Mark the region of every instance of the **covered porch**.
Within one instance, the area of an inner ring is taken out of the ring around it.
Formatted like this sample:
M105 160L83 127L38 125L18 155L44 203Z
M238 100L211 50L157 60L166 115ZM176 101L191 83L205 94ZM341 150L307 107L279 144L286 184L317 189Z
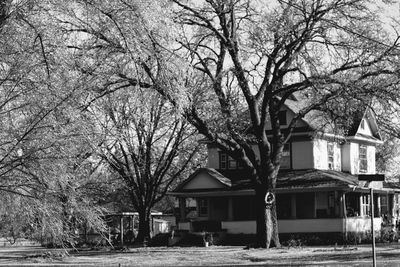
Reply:
M286 171L279 174L277 182L276 199L279 233L327 233L370 232L370 204L372 200L375 207L373 216L375 229L379 230L383 225L391 226L398 225L399 211L399 190L391 187L383 188L383 182L376 182L367 183L358 180L357 176L338 171L310 169L306 170ZM210 231L223 231L234 234L251 234L256 233L255 194L248 180L231 181L220 173L212 169L203 169L194 174L170 194L179 199L179 209L177 210L178 224L179 229L195 232ZM188 214L185 204L187 199L192 199L196 207ZM370 187L374 187L374 198L370 199Z
M279 233L334 232L338 233L357 232L367 232L371 230L369 188L360 188L354 191L340 189L304 191L292 191L281 190L277 192L277 210ZM230 192L214 192L191 194L190 196L180 197L179 218L178 228L192 232L213 231L223 231L234 234L252 234L256 233L254 192L249 190ZM399 208L398 194L383 190L375 191L373 199L374 203L374 229L378 232L384 225L391 226L396 225ZM196 216L186 214L185 197L193 198L196 203Z

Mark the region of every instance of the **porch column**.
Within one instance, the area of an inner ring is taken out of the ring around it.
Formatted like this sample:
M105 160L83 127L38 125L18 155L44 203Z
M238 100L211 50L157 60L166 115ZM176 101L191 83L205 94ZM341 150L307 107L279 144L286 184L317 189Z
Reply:
M364 211L362 207L364 206L362 206L363 200L362 201L363 196L362 193L361 195L360 193L359 200L360 214L358 215L363 216L367 215L369 214L364 214Z
M291 217L292 219L296 219L297 216L296 211L296 194L292 194L291 197Z
M339 206L340 212L340 217L343 218L343 224L344 240L347 244L348 239L347 222L347 215L346 198L346 192L342 191L341 193L340 191L340 208Z
M394 194L389 194L388 202L390 205L391 217L394 218L395 218L396 214L395 213L395 199L396 195Z
M180 216L180 222L185 222L186 218L186 199L182 197L180 197L179 200Z
M232 197L229 197L228 200L228 221L233 221L233 201Z
M377 211L377 217L380 217L381 215L381 195L379 194L377 194L377 207L376 205Z
M345 192L340 192L340 199L339 216L342 218L346 218L347 216L346 200L346 196Z

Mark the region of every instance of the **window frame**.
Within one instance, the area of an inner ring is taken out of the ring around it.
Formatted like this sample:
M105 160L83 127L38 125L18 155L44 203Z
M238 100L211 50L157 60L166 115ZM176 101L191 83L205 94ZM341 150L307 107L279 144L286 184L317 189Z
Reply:
M283 126L288 125L287 122L287 110L280 110L278 113L278 117L280 126Z
M332 142L327 142L327 157L328 169L330 170L334 170L335 168L335 144ZM333 154L331 155L330 156L330 151ZM331 150L330 148L331 146Z
M292 149L291 143L288 142L283 145L283 149L281 157L280 165L280 169L284 170L288 170L292 169ZM282 160L284 157L288 157L289 165L288 167L283 167L282 164ZM288 153L288 155L284 155L284 153ZM285 150L285 147L287 147L287 150Z
M197 203L197 212L199 217L208 217L209 213L209 200L206 198L198 198Z
M242 164L231 157L226 153L222 151L219 151L219 169L222 170L232 170L243 169L243 164Z
M368 147L365 145L361 145L360 143L359 148L359 172L362 173L367 173L368 171ZM361 153L362 151L366 153Z
M362 213L362 216L371 216L370 211L370 203L371 199L369 194L363 194L361 197L361 205L360 209Z
M228 163L228 157L226 153L220 152L219 155L219 169L227 169Z

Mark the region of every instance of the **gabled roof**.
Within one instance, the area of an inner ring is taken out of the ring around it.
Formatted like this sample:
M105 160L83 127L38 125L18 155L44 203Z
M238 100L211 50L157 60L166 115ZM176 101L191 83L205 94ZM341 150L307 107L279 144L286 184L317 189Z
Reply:
M307 113L301 120L304 123L311 129L314 131L320 131L320 132L337 134L345 136L358 136L369 139L372 141L380 141L381 139L376 119L373 113L366 105L362 105L357 109L352 112L352 117L351 122L348 126L340 125L336 125L335 123L325 112L317 110L313 110ZM284 104L284 106L295 114L297 114L307 107L311 104L309 99L295 100L291 99L287 99ZM364 135L366 134L359 133L361 121L364 120L368 123L372 133L372 136Z
M201 168L199 169L198 169L185 180L181 183L178 186L174 191L181 191L185 190L185 186L186 186L202 174L206 174L207 175L211 178L213 179L221 185L226 188L231 188L232 184L231 180L220 173L216 170L211 168Z
M325 132L334 133L335 127L331 119L330 121L327 116L322 111L316 110L312 110L305 115L301 120L303 122L313 131L321 131ZM297 100L287 99L284 104L286 108L295 114L298 114L310 104L308 100Z

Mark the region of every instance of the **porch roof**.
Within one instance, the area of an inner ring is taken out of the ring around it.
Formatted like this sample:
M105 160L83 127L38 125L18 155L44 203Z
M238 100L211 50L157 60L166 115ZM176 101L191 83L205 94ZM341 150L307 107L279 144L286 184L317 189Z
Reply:
M277 191L285 192L324 190L330 189L333 190L368 190L368 186L360 184L357 176L344 172L329 170L306 169L304 170L281 171L278 175L277 182ZM174 190L169 194L174 195L184 195L185 193L192 194L225 194L239 194L239 192L248 194L253 189L249 179L237 179L237 177L228 178L216 170L208 168L204 168L198 170L182 183ZM197 175L202 172L205 172L220 183L224 185L224 187L212 188L195 188L185 189L185 185L189 184L192 180L196 179ZM380 191L399 191L399 189L385 184L384 188L380 189Z
M332 188L337 189L344 188L342 189L353 188L359 185L357 176L342 172L330 170L306 169L304 170L300 170L282 171L278 174L277 183L276 187L278 191L305 189ZM249 180L239 180L231 186L231 190L246 189L251 188L251 184Z

